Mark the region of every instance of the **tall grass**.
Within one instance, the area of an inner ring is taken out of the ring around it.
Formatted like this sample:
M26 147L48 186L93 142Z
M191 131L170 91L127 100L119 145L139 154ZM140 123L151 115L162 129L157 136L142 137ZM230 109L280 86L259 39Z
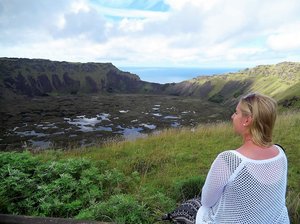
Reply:
M241 143L240 137L234 134L231 123L229 122L219 122L221 123L201 124L196 128L166 129L157 134L150 135L149 137L132 141L117 142L112 141L101 147L93 147L60 152L56 151L46 151L41 153L44 160L57 160L69 158L84 158L94 161L105 161L108 167L119 170L128 176L137 173L141 176L138 185L139 186L129 187L129 192L136 195L141 201L145 201L146 204L153 203L154 215L158 216L164 212L165 207L157 204L157 198L151 198L151 192L162 192L162 197L170 198L178 202L183 199L189 196L186 192L196 195L200 190L212 162L218 153L225 150L238 148ZM280 114L274 132L274 143L278 143L284 147L286 151L289 166L288 175L288 185L287 204L292 223L298 223L300 211L300 168L299 163L300 141L300 112ZM159 197L156 193L154 197ZM181 196L177 197L179 193Z

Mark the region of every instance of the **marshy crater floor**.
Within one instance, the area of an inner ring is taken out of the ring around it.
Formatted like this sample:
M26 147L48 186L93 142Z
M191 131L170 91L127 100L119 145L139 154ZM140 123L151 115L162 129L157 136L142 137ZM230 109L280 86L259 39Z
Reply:
M67 149L99 144L113 140L129 140L141 137L145 137L150 133L158 133L163 129L167 128L190 127L192 128L202 123L215 122L221 120L229 119L228 109L219 104L213 103L194 97L186 97L162 95L118 94L111 95L84 95L52 96L28 98L20 98L8 101L0 101L1 105L0 112L1 122L0 151L21 150L28 148L36 149L40 150L48 148L59 149Z

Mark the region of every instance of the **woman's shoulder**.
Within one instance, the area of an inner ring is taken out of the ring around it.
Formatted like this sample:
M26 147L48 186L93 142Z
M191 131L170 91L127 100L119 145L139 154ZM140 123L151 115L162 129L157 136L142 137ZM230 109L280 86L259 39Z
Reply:
M275 146L281 151L284 153L285 153L285 148L281 145L277 143L275 143L274 146Z
M233 149L229 149L231 150L225 150L219 153L218 156L219 157L236 157L237 156L235 152L237 150Z
M220 153L219 153L214 162L212 166L214 167L218 167L219 170L221 166L223 170L224 169L227 168L226 170L231 172L229 173L234 173L235 170L242 165L243 160L233 151L235 150L226 150Z
M243 160L254 162L267 162L275 160L285 155L283 148L281 146L274 144L276 145L269 146L271 147L260 149L262 148L248 147L241 147L235 150L232 150L232 153L239 157Z
M218 160L222 160L227 161L231 163L234 161L234 162L239 163L243 160L242 159L236 152L236 150L225 150L218 154L217 158L215 159Z

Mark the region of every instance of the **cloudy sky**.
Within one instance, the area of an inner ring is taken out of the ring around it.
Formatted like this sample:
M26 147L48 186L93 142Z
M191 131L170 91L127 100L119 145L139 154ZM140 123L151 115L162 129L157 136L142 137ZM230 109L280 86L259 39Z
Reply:
M61 61L86 62L111 62L117 66L205 67L251 67L261 64L272 64L284 61L300 61L300 0L294 0L0 0L0 57L13 57L42 58Z

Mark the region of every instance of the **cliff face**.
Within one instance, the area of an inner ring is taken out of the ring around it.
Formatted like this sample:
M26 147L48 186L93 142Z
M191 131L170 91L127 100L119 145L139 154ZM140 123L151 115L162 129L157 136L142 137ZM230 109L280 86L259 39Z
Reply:
M138 76L127 72L122 72L110 63L77 63L59 62L47 60L35 59L1 58L0 59L0 94L3 99L10 94L24 95L29 96L42 96L50 94L62 94L93 93L161 93L163 90L163 85L141 81Z

